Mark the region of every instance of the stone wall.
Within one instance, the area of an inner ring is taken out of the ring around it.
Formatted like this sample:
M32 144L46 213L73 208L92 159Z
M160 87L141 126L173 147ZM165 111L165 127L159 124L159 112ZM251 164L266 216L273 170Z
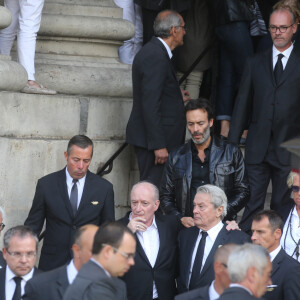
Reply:
M46 0L36 51L36 76L37 80L58 91L58 95L53 96L31 95L19 93L9 88L0 92L0 113L1 117L0 128L0 204L6 212L5 224L6 228L23 223L31 206L37 180L48 173L61 169L65 166L64 153L69 139L75 134L86 134L95 142L95 148L90 170L94 172L117 150L124 141L125 135L125 128L131 108L131 66L119 63L117 50L124 40L134 35L134 28L132 24L122 19L122 10L115 6L113 0ZM113 171L105 177L114 184L116 217L121 217L128 209L128 193L131 185L135 178L131 170L136 168L131 149L128 147L115 161ZM0 63L0 76L6 83L10 81ZM7 56L2 60L10 60ZM14 60L16 54L12 53Z

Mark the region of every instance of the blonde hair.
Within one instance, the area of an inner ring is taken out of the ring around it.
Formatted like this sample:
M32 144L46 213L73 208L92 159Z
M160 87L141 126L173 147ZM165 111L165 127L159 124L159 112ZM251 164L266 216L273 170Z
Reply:
M296 20L296 23L298 23L300 18L300 5L298 1L296 0L282 0L278 2L273 6L273 10L279 10L284 9L290 11L294 16Z

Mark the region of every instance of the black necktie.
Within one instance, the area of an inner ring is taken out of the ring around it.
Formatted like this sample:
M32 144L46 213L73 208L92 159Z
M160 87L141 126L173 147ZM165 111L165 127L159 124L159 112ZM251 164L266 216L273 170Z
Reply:
M207 233L208 232L202 231L202 236L200 241L198 247L195 258L193 267L190 281L189 286L189 290L191 290L197 287L197 282L199 281L200 275L200 271L201 269L204 252L205 245L206 241Z
M21 300L21 285L22 277L15 277L13 278L16 284L15 290L13 296L12 300Z
M71 205L73 211L74 217L76 214L77 210L78 196L77 181L78 181L77 179L73 179L73 184L70 195L70 199Z
M285 56L282 54L278 54L278 59L274 69L274 73L276 84L278 84L283 73L283 69L282 58Z

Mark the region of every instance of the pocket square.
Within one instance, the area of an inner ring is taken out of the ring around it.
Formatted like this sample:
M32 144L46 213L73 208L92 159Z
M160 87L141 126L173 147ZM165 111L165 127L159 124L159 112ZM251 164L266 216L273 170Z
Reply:
M97 201L92 201L91 204L96 205L98 205L99 202Z

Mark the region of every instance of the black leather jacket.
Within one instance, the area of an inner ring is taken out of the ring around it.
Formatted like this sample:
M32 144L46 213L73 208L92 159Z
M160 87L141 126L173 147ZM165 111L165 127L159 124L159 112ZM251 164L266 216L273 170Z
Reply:
M215 24L216 26L228 24L232 22L243 21L249 21L253 20L253 16L254 0L209 0L208 3L211 10L212 15L214 18Z
M212 140L209 164L209 177L210 183L223 189L228 199L228 203L226 220L236 219L236 215L246 204L249 198L250 194L249 186L245 170L243 155L237 146L214 136ZM170 153L166 163L160 191L160 195L161 207L166 214L171 214L176 215L180 218L187 216L193 216L193 207L190 207L190 193L192 174L192 161L191 140Z

